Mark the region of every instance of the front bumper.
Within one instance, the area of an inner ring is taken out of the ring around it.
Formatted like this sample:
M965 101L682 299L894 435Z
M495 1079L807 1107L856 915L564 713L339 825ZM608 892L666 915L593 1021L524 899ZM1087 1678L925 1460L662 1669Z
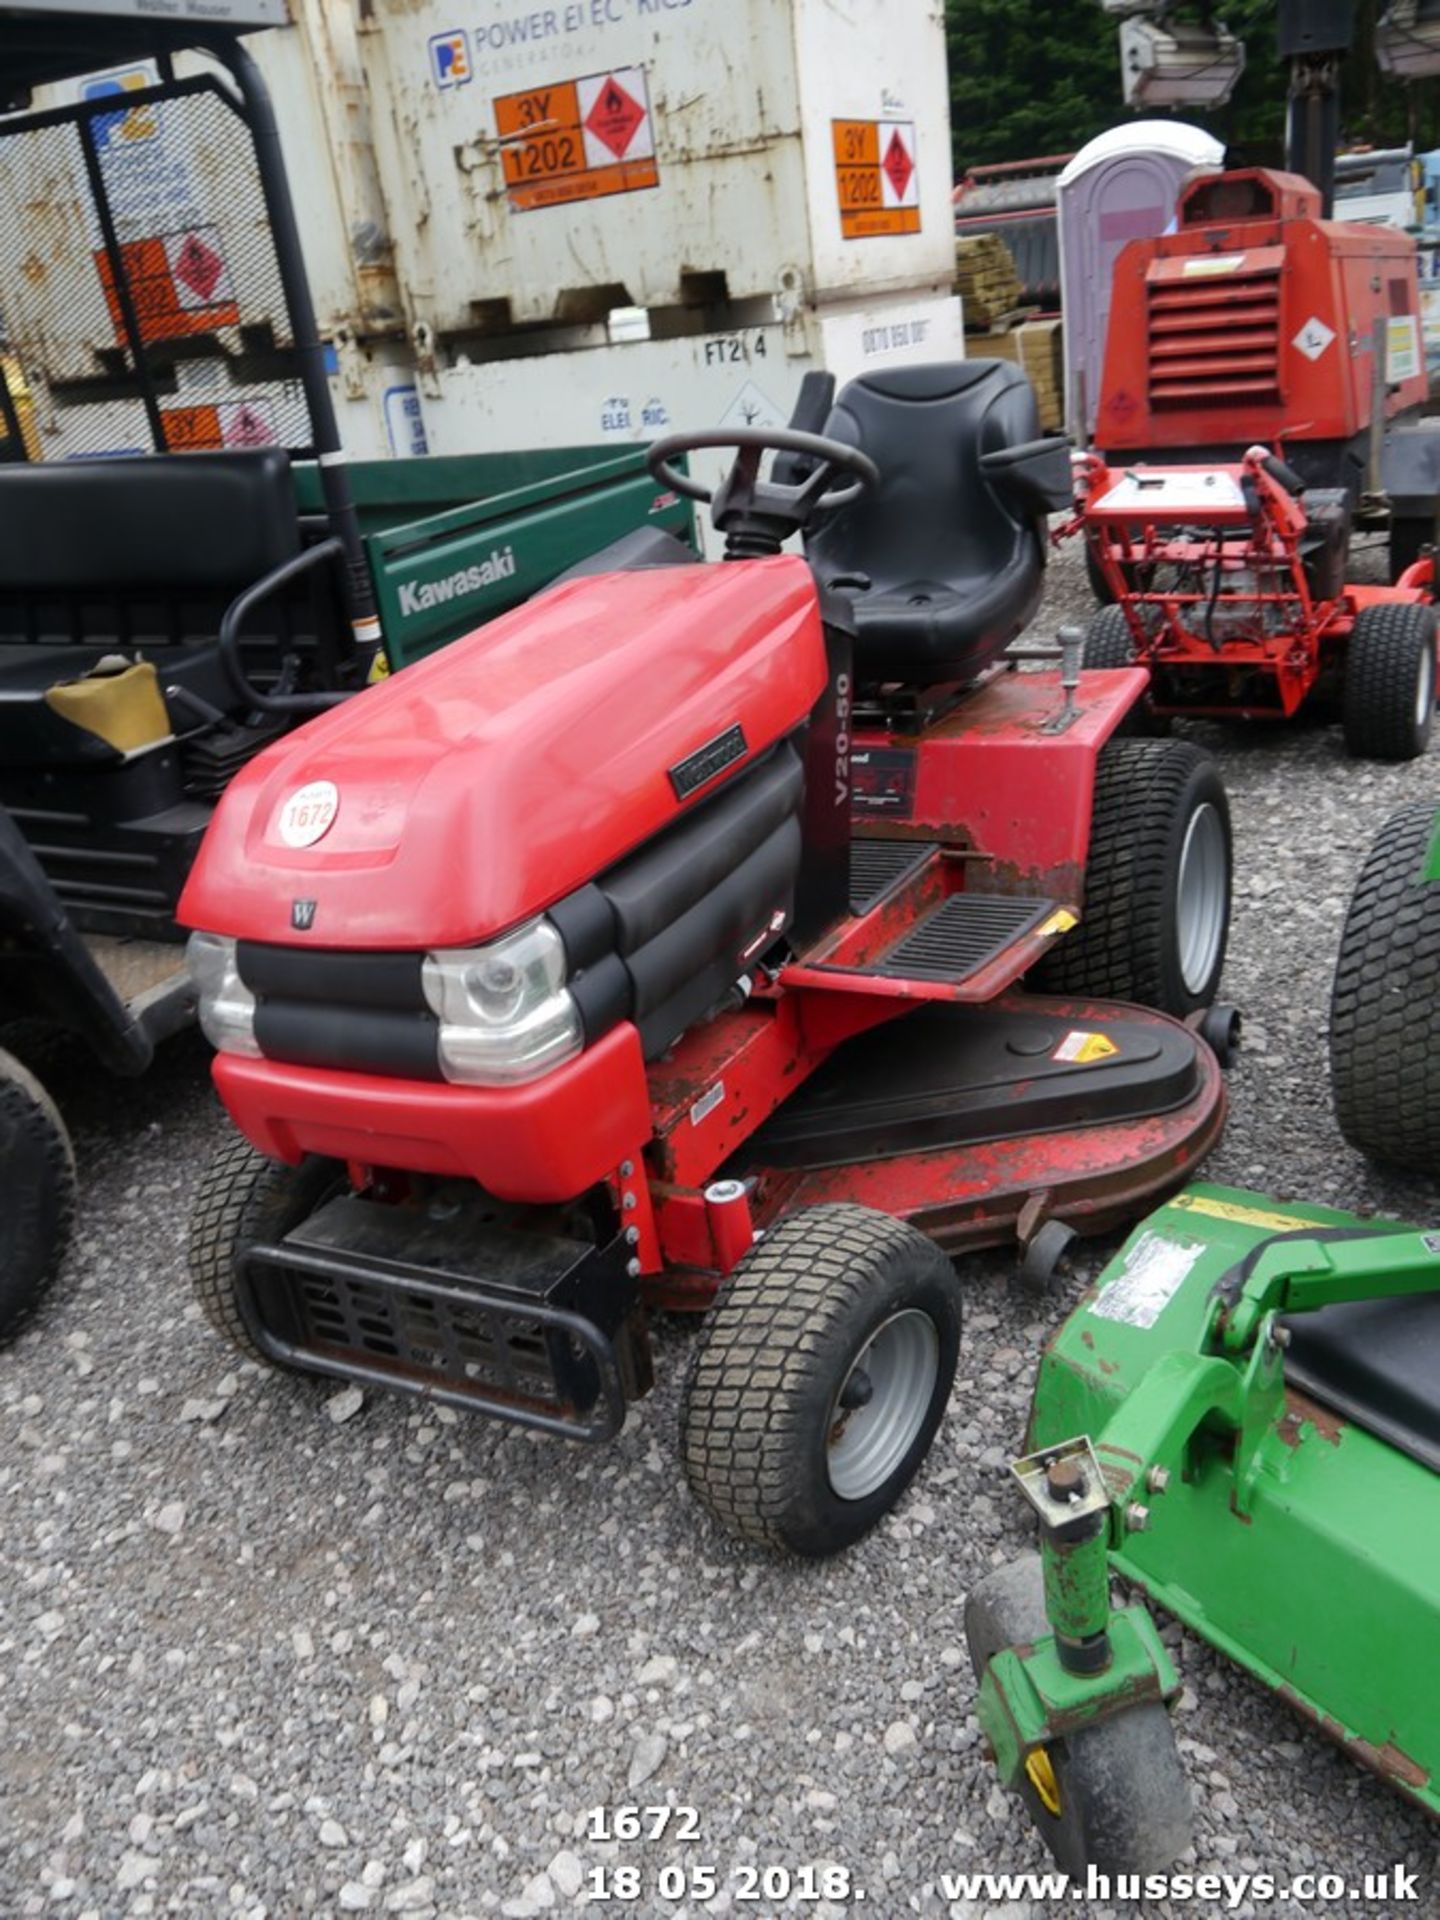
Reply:
M532 1082L507 1088L469 1087L284 1063L232 1054L217 1054L213 1067L216 1086L233 1121L258 1151L295 1165L308 1153L367 1165L471 1179L500 1199L520 1204L552 1204L571 1200L602 1180L649 1138L652 1128L648 1088L638 1030L629 1022L618 1025L575 1059Z
M277 1364L422 1396L552 1434L594 1443L611 1438L622 1426L628 1402L649 1386L648 1345L622 1238L605 1245L506 1225L483 1194L427 1208L388 1205L346 1194L328 1202L281 1242L250 1247L236 1276L239 1304L256 1345Z

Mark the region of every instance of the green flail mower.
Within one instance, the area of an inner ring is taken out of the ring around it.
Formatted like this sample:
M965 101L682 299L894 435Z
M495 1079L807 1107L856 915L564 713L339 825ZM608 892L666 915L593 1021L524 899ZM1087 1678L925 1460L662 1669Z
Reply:
M1415 1654L1434 1640L1440 1577L1440 1233L1211 1185L1194 1185L1142 1223L1049 1344L1040 1363L1026 1445L1012 1471L1039 1524L1039 1549L982 1578L967 1598L965 1627L980 1689L977 1713L998 1768L1064 1869L1146 1874L1170 1867L1191 1841L1191 1799L1167 1710L1179 1690L1176 1672L1144 1604L1114 1605L1112 1573L1186 1625L1429 1813L1440 1816L1440 1666ZM1395 816L1380 835L1359 878L1343 935L1332 1004L1331 1062L1338 1117L1348 1140L1378 1160L1435 1173L1440 1158L1440 810L1420 805Z

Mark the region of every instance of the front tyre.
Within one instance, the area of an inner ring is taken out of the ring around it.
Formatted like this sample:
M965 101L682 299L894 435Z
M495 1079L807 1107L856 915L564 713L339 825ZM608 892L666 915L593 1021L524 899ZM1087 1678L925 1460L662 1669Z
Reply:
M309 1155L297 1168L274 1161L256 1151L242 1135L232 1134L220 1145L203 1177L190 1219L189 1268L193 1291L210 1325L245 1357L285 1372L255 1341L241 1308L236 1284L241 1257L252 1246L282 1240L344 1184L344 1170L335 1162Z
M738 1540L807 1557L827 1557L857 1542L896 1504L927 1454L954 1382L960 1335L959 1287L951 1263L923 1233L894 1217L849 1203L808 1208L784 1218L745 1256L725 1284L702 1329L683 1387L680 1452L694 1497Z
M1029 977L1040 992L1132 1000L1181 1018L1210 1005L1218 990L1228 939L1231 896L1231 833L1227 798L1214 758L1187 741L1114 737L1098 760L1081 927L1061 937Z
M1405 762L1425 752L1433 727L1436 691L1436 627L1433 607L1401 602L1365 607L1357 614L1347 650L1343 695L1343 723L1346 748L1353 756Z
M1152 1701L1117 1711L1033 1751L1019 1792L1030 1819L1060 1868L1081 1877L1091 1865L1110 1875L1160 1872L1171 1867L1192 1841L1193 1807L1168 1712L1163 1705ZM1031 1552L987 1575L969 1592L964 1609L967 1644L978 1684L994 1655L1013 1647L1030 1645L1049 1635L1040 1556Z
M0 1050L0 1346L10 1344L31 1317L55 1278L67 1246L76 1202L76 1169L70 1138L58 1110L37 1079L11 1055Z

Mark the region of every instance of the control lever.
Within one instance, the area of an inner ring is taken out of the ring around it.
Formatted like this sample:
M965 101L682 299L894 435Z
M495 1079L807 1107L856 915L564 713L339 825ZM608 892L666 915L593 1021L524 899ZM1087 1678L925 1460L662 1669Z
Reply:
M1061 625L1058 635L1061 651L1061 685L1065 696L1061 723L1067 726L1077 713L1075 697L1083 664L1086 636L1084 628L1076 624Z

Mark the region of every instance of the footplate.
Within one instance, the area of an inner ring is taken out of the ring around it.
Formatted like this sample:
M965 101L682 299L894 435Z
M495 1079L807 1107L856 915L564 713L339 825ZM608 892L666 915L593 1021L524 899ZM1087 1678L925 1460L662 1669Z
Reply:
M239 1304L256 1344L276 1363L418 1395L570 1439L595 1443L614 1437L624 1422L627 1401L648 1386L648 1349L622 1240L605 1247L507 1225L488 1211L484 1197L442 1210L386 1205L349 1194L330 1201L281 1242L248 1249L237 1277Z

